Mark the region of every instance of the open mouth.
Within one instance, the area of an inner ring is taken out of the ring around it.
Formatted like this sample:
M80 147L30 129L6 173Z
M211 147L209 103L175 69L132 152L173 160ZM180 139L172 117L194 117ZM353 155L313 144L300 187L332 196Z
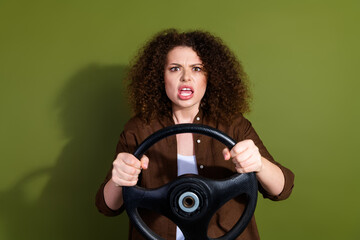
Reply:
M178 94L179 98L183 100L190 99L193 95L194 91L192 87L188 86L183 86L179 88Z

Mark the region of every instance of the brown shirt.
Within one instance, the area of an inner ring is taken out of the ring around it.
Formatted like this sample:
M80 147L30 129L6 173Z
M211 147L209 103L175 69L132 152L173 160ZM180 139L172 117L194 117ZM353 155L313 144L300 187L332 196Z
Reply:
M203 116L202 111L194 118L194 123L207 125L224 132L238 142L247 139L252 139L258 148L262 156L280 167L285 177L285 185L281 194L277 196L271 196L259 185L259 190L263 197L276 201L286 199L291 193L294 181L294 174L288 169L276 162L274 160L265 147L249 121L241 115L236 118L231 124L227 125L213 121ZM176 136L170 136L153 145L145 154L150 160L148 169L142 171L141 186L147 188L154 188L159 187L173 180L177 177L177 151ZM193 134L194 148L199 175L213 179L222 179L233 175L235 172L234 164L230 161L225 161L223 157L222 152L225 146L221 143L214 139L203 135ZM134 117L125 125L124 130L121 134L117 147L117 153L124 152L133 153L138 145L150 135L156 131L174 124L171 117L158 120L154 120L148 124L143 123L138 117ZM213 217L209 225L208 236L213 238L222 236L233 227L241 215L246 205L245 199L238 197L231 200L222 207ZM145 210L140 212L140 214L145 222L152 230L165 239L176 239L176 228L175 224L157 213ZM111 169L107 175L96 196L96 204L100 212L108 216L114 216L119 214L124 211L123 207L116 211L109 208L104 201L103 190L106 183L111 177ZM259 235L254 216L245 230L237 239L259 239ZM129 239L144 239L130 222Z

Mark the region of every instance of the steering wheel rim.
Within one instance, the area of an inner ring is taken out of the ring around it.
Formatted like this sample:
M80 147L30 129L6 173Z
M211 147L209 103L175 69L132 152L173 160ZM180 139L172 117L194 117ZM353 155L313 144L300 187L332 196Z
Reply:
M175 180L156 189L146 189L138 186L128 187L123 187L123 196L125 208L131 221L138 230L145 238L153 240L163 239L152 231L143 221L138 212L138 208L147 208L156 211L172 220L182 231L186 240L197 239L204 239L213 240L207 236L207 228L211 218L221 206L231 199L242 194L247 196L248 202L242 215L238 221L228 233L215 240L236 239L246 227L250 221L255 210L257 199L257 181L254 173L249 173L245 174L234 174L232 177L218 181L212 180L196 175L191 174L180 176ZM237 143L224 133L214 128L208 126L197 124L178 124L164 128L152 134L141 143L135 151L133 155L139 159L154 144L162 139L172 135L183 133L196 133L209 136L216 139L231 149ZM203 205L189 214L183 212L187 208L181 208L182 203L179 200L182 194L192 196L193 192L196 195L195 200Z

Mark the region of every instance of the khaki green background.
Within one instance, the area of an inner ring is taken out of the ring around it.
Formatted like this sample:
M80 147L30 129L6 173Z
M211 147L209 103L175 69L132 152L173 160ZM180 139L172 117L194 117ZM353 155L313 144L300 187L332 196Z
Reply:
M359 141L360 129L359 67L360 53L360 1L341 0L299 1L286 0L280 1L123 1L119 0L107 1L1 0L0 6L0 239L125 239L127 235L127 216L108 218L99 214L94 205L94 195L112 161L118 135L130 115L122 80L130 59L134 56L138 48L153 34L165 28L174 27L182 30L197 29L207 30L221 37L242 61L250 78L254 97L250 119L268 148L277 160L293 170L296 175L295 189L291 197L282 203L259 199L256 215L262 239L359 239L360 233Z

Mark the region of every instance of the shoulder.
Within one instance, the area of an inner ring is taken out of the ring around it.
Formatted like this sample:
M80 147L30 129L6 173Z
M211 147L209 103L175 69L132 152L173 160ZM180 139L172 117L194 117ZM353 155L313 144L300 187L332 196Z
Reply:
M138 139L143 139L155 132L161 129L170 125L172 124L168 121L163 119L154 119L149 122L147 122L140 117L138 116L134 116L125 124L124 128L123 133L127 134L135 135Z
M117 153L122 152L134 152L136 148L146 137L144 130L143 132L142 130L146 124L145 122L141 120L138 116L134 116L129 120L127 122L124 126L123 131L121 132L119 140L117 146Z
M239 114L233 121L231 125L230 125L232 130L234 133L234 138L238 140L238 141L248 139L256 139L259 137L258 136L250 121L245 117L241 114Z
M128 120L124 127L124 131L135 131L140 128L141 128L145 125L147 124L138 116L134 116Z
M252 125L250 121L245 117L241 114L237 114L230 122L220 122L222 121L215 122L211 119L206 121L205 124L214 127L219 130L224 132L236 140L243 140L247 132L251 129L252 129Z
M237 114L239 115L235 116L233 120L231 121L230 126L237 127L246 127L250 124L251 124L249 120L245 117L244 118L243 114Z

